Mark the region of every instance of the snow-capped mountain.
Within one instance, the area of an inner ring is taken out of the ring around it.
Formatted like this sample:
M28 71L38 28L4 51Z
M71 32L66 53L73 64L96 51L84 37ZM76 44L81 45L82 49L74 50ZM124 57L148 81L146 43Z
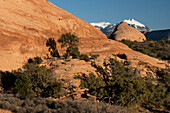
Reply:
M126 22L131 25L143 27L144 27L146 26L141 23L137 21L132 18L127 20L125 18L124 22Z
M124 20L125 23L126 21L129 25L130 26L135 28L142 32L149 31L151 31L151 29L145 25L133 19L127 19L129 20Z
M109 26L111 27L113 25L109 22L101 22L97 23L89 23L92 25L101 30L102 29L104 29Z
M105 34L106 34L107 38L108 37L111 35L115 28L118 24L114 24L107 22L101 22L97 23L91 23L91 25L92 25L99 29ZM127 20L127 19L123 21L126 22L130 25L128 26L130 26L135 28L142 32L151 31L151 29L145 25L133 19L129 19Z

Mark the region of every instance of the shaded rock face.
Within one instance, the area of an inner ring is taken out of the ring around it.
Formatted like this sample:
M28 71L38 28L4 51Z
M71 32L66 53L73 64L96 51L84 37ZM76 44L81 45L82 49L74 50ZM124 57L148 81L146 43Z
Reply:
M57 39L63 34L69 32L78 36L80 40L78 45L82 54L100 54L99 63L103 64L103 60L106 56L109 57L113 57L112 53L113 54L126 56L125 59L131 61L134 65L138 65L139 61L144 62L156 67L165 68L165 64L164 62L132 50L125 45L121 43L107 38L101 31L82 20L74 16L68 12L58 7L53 5L53 4L46 0L0 0L0 9L1 7L0 16L0 70L5 71L9 71L21 68L24 63L26 63L28 58L32 58L36 56L40 56L42 57L49 53L46 44L47 39L51 37ZM60 54L62 51L59 44L57 44ZM128 28L128 25L122 25L126 28ZM119 29L119 27L116 28ZM119 57L124 58L125 57Z
M112 39L119 40L119 41L123 39L129 40L133 41L142 42L145 40L146 40L146 38L141 32L134 28L128 25L128 23L124 22L122 22L118 25L117 26L114 31L109 38Z

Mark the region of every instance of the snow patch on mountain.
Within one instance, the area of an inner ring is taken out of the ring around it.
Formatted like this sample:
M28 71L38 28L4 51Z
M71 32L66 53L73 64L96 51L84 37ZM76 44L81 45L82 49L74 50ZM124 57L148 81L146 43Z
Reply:
M110 25L113 25L109 22L100 22L96 23L89 23L92 25L100 29L104 29Z
M131 25L136 25L137 26L144 27L146 26L141 23L137 21L132 18L127 20L125 18L124 22L126 22Z

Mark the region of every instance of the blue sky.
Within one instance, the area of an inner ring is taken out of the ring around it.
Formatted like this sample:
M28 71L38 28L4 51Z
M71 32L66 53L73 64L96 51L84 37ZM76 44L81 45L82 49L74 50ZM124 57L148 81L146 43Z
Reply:
M65 10L82 19L90 23L91 22L100 22L104 21L114 23L118 23L125 19L132 18L133 18L142 23L146 25L150 28L154 30L161 29L170 29L170 0L48 0L57 6Z

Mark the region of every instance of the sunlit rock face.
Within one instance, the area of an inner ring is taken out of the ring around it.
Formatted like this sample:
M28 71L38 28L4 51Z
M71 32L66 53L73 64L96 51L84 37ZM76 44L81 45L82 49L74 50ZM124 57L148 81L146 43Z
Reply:
M122 22L118 25L117 26L114 31L109 38L121 41L123 39L129 40L131 41L144 42L142 41L146 40L146 38L141 32L134 28L128 25L128 23L124 22Z

